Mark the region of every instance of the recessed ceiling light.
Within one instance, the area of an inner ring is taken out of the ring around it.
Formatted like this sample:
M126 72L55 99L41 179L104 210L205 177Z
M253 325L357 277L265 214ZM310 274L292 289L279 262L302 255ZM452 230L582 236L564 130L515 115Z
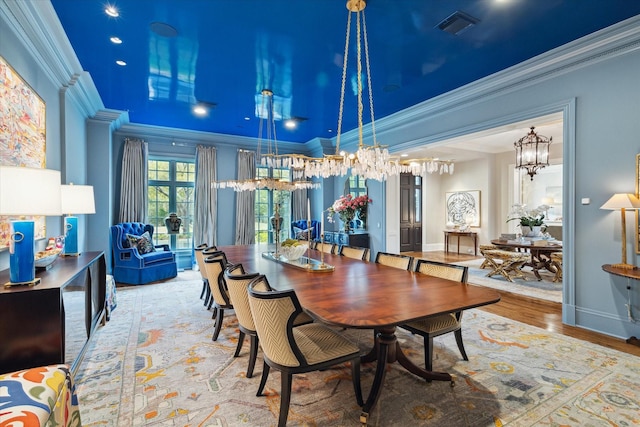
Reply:
M244 118L245 121L250 121L251 119L251 118L247 116L245 117Z
M286 120L285 120L284 124L287 129L294 129L297 127L297 123L296 120L292 119L288 119Z
M121 44L122 42L122 41L119 37L113 36L114 37L110 37L110 41L115 44Z
M111 5L108 5L105 9L105 13L108 15L112 17L118 17L119 15L119 13L116 7Z
M125 66L128 64L123 60L116 60L116 64L120 66Z
M203 116L207 114L208 110L203 106L201 105L197 105L193 107L193 113L199 116Z
M407 157L410 156L406 153L403 153L402 152L401 157Z

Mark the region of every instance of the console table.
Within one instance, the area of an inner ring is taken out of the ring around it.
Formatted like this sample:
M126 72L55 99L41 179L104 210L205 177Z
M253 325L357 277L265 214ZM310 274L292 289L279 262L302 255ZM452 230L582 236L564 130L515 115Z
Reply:
M40 284L33 286L21 286L3 287L1 284L9 281L9 270L0 271L0 374L28 368L61 363L70 364L73 375L77 371L88 342L98 323L104 322L106 291L106 264L103 252L87 252L75 257L59 257L49 270L35 273L41 280Z
M337 245L341 246L345 245L366 248L370 248L369 239L369 234L366 232L358 231L351 233L340 232L324 231L324 239L325 243L337 244Z
M469 231L456 231L444 230L445 252L448 253L449 251L449 237L453 236L457 237L457 252L459 255L460 245L460 237L469 237L473 239L474 249L474 255L477 256L477 233Z
M640 280L640 269L636 267L632 269L620 268L610 264L606 264L602 266L603 271L618 276L625 277L628 279ZM640 340L634 336L632 336L626 340L626 342L640 347ZM627 288L628 292L631 288L628 283Z

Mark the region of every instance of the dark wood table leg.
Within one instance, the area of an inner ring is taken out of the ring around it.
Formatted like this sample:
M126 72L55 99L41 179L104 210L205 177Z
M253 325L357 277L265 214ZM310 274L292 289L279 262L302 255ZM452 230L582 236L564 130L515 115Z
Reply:
M385 377L387 364L397 362L410 372L429 381L433 380L444 381L451 381L453 386L454 379L450 374L437 372L427 371L419 367L409 360L403 352L399 344L395 335L395 326L378 330L378 331L373 349L366 355L361 357L361 362L367 363L377 359L377 364L373 383L367 399L362 409L360 420L364 426L367 422L368 415L378 400L383 382Z

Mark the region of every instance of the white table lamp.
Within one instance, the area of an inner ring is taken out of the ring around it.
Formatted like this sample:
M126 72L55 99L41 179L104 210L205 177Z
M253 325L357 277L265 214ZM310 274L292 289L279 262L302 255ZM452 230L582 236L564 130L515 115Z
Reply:
M614 210L621 210L621 229L622 251L622 262L618 264L613 264L614 267L628 269L632 269L636 266L627 263L626 225L626 210L636 210L640 209L640 200L632 194L626 194L621 193L617 194L614 194L606 203L601 206L601 209Z
M74 214L95 214L95 207L93 187L86 185L77 185L71 184L69 185L62 185L61 191L62 201L62 212L67 215L64 220L65 234L64 256L79 256L78 243L78 219Z
M0 215L15 217L21 218L10 221L10 281L4 286L19 285L36 285L40 280L35 278L35 225L33 219L23 217L34 216L61 216L61 180L59 171L45 169L10 166L0 166Z

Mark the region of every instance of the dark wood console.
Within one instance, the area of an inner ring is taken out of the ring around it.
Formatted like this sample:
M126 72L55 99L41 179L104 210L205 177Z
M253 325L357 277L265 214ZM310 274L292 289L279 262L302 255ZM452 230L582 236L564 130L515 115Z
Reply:
M33 286L0 287L0 374L32 367L58 363L68 363L74 375L79 366L90 337L99 323L104 322L106 290L106 264L103 252L86 252L77 257L62 257L56 260L50 270L35 273L41 280L40 284ZM0 274L0 284L9 282L9 270L2 270Z
M611 264L606 264L602 266L603 271L618 276L624 277L628 279L640 280L640 269L636 267L632 268L621 268ZM640 347L640 340L634 336L632 336L626 340L627 343L635 345ZM627 290L632 289L628 283ZM628 304L631 304L630 300Z
M357 231L352 233L338 232L325 231L324 235L324 239L326 243L338 244L339 246L346 245L366 248L370 248L369 237L369 233L362 231Z

